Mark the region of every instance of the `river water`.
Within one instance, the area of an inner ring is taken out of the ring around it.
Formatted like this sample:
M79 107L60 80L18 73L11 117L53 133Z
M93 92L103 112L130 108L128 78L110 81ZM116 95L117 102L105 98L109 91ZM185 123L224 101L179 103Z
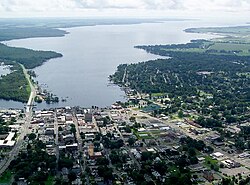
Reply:
M148 23L128 25L106 25L79 27L65 29L69 32L65 37L43 38L37 38L14 40L5 42L8 46L23 47L38 50L52 50L63 54L62 58L53 59L36 68L35 71L38 76L36 80L45 88L52 92L61 98L67 98L67 102L61 102L57 104L47 105L44 103L37 105L38 108L45 108L67 106L78 106L89 107L93 105L101 107L106 107L118 100L125 101L125 94L120 88L109 83L108 76L114 73L118 65L122 63L133 63L156 59L161 57L155 55L149 54L142 50L136 49L133 46L140 45L171 44L178 43L186 43L193 39L208 39L216 36L204 34L184 33L184 29L192 27L208 26L215 25L212 23L207 23L199 21L170 21L162 23ZM6 101L0 100L0 108L23 108L23 104L11 101Z

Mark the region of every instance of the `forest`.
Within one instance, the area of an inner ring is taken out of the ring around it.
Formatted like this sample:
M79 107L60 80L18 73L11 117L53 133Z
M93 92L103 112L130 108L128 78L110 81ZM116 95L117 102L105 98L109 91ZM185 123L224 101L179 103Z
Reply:
M178 51L182 48L195 48L200 45L204 41L200 41L182 45L176 45L140 46L136 47L151 53L163 56L168 56L168 59L161 59L133 64L125 64L119 65L115 74L110 76L111 80L122 86L130 87L140 93L145 93L149 94L158 93L166 94L170 101L162 102L167 106L160 112L168 114L175 113L179 111L195 111L200 117L196 121L203 126L207 127L211 127L211 121L216 126L222 126L222 123L233 123L237 121L244 121L249 120L250 116L248 108L250 105L250 93L249 89L250 85L250 56L243 56L223 54L214 54L203 52L188 52Z
M11 66L10 69L12 71L10 74L3 76L0 77L0 98L6 100L11 100L23 102L23 103L28 101L29 96L30 92L30 88L28 82L23 73L22 67L17 63L15 62L10 62L4 61L5 65L9 65Z
M22 102L27 102L30 92L30 88L26 78L20 65L21 63L26 69L31 69L41 65L46 61L50 59L58 57L62 57L62 55L58 53L50 51L37 51L29 49L22 48L10 47L0 43L0 61L4 63L4 65L11 65L10 71L11 70L10 74L0 76L0 98L6 100L12 100Z
M0 43L0 60L16 61L17 62L24 65L25 68L30 69L34 68L41 65L46 61L53 58L62 57L62 55L58 53L51 51L37 51L29 49L13 47L10 47Z

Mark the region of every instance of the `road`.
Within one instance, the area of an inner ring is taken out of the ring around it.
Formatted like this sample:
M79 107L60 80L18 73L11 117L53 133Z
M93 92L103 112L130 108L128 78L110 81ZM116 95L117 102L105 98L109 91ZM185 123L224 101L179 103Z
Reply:
M85 172L86 170L86 161L85 152L83 148L83 141L80 134L79 126L77 117L75 113L73 115L73 119L76 130L76 137L78 144L78 148L80 152L80 155L82 159L81 160L83 160L83 165L80 160L80 163L80 164L82 172ZM85 181L86 179L86 184L88 185L90 184L88 175L86 175Z
M36 95L36 91L34 86L30 79L30 77L27 72L23 65L21 65L26 78L30 86L31 91L29 99L27 103L26 112L25 123L24 123L22 128L21 129L20 134L15 145L9 153L8 157L7 157L1 161L0 166L0 175L8 168L12 160L14 160L18 154L23 143L24 139L24 138L29 132L29 128L32 118L32 112L33 102Z
M58 138L59 140L58 135L59 130L58 126L58 122L56 114L56 111L54 114L55 121L54 124L55 134L56 138L55 138L56 152L55 150L56 154L56 161L57 167L56 166L57 173L56 171L58 177L60 173L59 172L58 168L59 154L59 143Z
M114 124L113 124L118 133L119 133L120 137L123 141L125 145L123 146L126 148L126 149L128 153L130 158L132 159L134 163L137 167L138 170L141 170L141 166L140 164L131 152L130 146L129 148L125 143L126 143L126 141L119 129L117 124L115 121ZM109 111L109 116L111 119L112 121L112 117L110 112ZM127 122L129 121L127 120L123 120Z
M32 110L33 102L34 104L34 99L36 96L36 89L30 78L30 76L27 72L27 71L24 66L20 64L23 70L23 72L29 84L31 92L30 93L29 99L26 106L26 113L28 113Z
M210 142L206 140L206 137L217 132L211 131L210 131L206 133L201 136L200 135L196 135L183 129L174 123L169 121L159 119L151 116L146 113L141 112L136 110L132 110L131 108L132 114L137 114L137 116L142 117L146 117L149 119L157 120L162 123L163 123L176 131L181 134L187 136L191 137L191 138L204 141L204 143L208 146L210 146L215 149L215 152L219 152L223 154L225 156L222 158L233 160L247 167L250 166L250 161L246 160L236 157L236 154L230 154L225 151L224 151L219 147L214 147Z

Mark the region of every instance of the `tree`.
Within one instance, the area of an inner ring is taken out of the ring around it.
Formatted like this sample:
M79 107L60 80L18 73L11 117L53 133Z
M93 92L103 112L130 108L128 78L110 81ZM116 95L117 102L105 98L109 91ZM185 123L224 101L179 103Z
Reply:
M36 139L36 134L34 133L32 133L28 135L29 140L33 140Z
M193 148L189 148L188 151L189 156L194 157L192 156L196 156L196 152L194 148L192 147Z
M101 158L97 158L96 163L98 165L108 165L109 164L109 160L103 157Z
M61 158L63 159L59 159L58 163L59 167L59 169L62 169L64 167L68 168L72 168L73 166L73 160L68 158Z
M68 175L68 176L70 182L75 181L77 177L75 173L71 171Z
M58 131L63 131L63 129L60 125L58 128Z
M106 166L99 166L97 170L98 170L98 174L102 177L103 177L106 182L109 180L113 180L113 177L114 179L112 172L113 174L113 170L110 168Z
M133 146L136 141L135 138L132 137L131 136L128 140L129 145L132 146Z
M183 111L179 110L181 111L178 111L178 116L179 118L183 118L184 116L184 115Z

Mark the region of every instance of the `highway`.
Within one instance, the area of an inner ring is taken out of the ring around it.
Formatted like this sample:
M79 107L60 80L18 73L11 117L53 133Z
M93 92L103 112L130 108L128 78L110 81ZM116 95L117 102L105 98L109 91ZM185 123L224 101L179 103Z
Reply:
M24 139L24 138L29 132L29 128L32 118L32 112L33 102L36 95L36 91L34 86L30 79L30 77L27 72L23 65L21 65L26 78L30 86L31 91L29 99L27 103L25 121L21 129L19 137L18 137L15 145L9 153L8 157L4 157L6 158L2 160L0 164L0 175L8 168L12 160L14 160L18 154L23 143Z

